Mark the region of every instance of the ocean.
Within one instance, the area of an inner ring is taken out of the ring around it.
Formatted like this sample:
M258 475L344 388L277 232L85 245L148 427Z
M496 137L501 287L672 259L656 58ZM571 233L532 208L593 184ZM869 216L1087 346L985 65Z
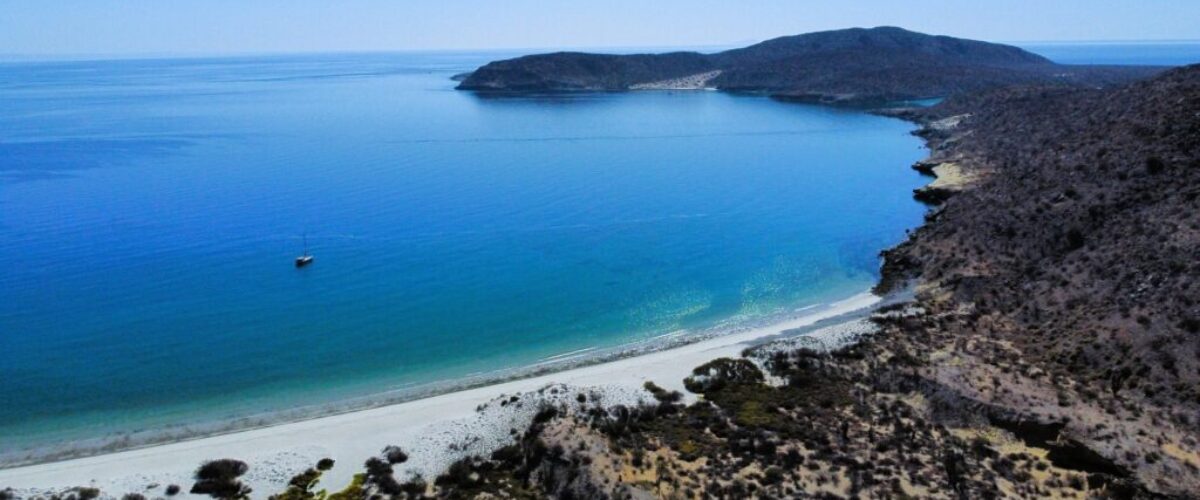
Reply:
M10 450L159 429L185 435L204 424L246 417L261 423L280 410L393 394L665 336L729 328L866 291L877 277L878 253L919 223L924 210L910 192L926 181L906 167L924 154L908 123L861 113L707 91L490 97L455 90L452 77L502 54L351 54L247 58L24 63L0 65L0 211L0 448ZM292 266L305 238L316 261L302 270Z
M0 317L0 464L77 445L117 447L339 411L516 374L540 363L579 360L626 347L730 331L863 292L877 279L880 252L920 224L925 208L911 199L911 190L928 182L907 167L925 154L909 123L857 112L707 91L596 93L496 97L456 91L451 76L510 53L380 53L211 58L25 62L0 63ZM301 270L292 265L306 242L316 262ZM1098 57L1094 52L1065 53L1068 62Z
M1085 42L1038 42L1018 43L1020 47L1038 54L1062 64L1131 65L1174 66L1194 64L1200 63L1200 41L1135 41Z

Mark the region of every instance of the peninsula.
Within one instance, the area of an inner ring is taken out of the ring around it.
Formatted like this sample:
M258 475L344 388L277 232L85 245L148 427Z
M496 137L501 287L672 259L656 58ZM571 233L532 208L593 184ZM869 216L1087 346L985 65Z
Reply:
M657 89L713 88L728 91L764 93L781 98L815 102L865 105L940 97L1005 85L1021 84L1098 86L1124 82L1150 75L1161 68L1143 67L1061 65L1014 46L918 33L894 27L837 30L777 38L743 48L708 54L693 52L621 55L562 52L527 56L492 62L463 77L458 89L493 92L615 91Z
M945 96L933 107L886 107L870 111L911 121L931 154L912 168L937 180L913 195L930 205L925 224L895 248L885 249L876 297L859 297L807 318L658 353L379 409L159 447L0 472L0 481L22 481L0 497L68 498L132 492L173 495L181 489L227 499L276 493L280 499L466 498L1195 498L1200 479L1200 213L1200 64L1175 69L1060 65L1014 47L914 33L897 28L843 30L788 37L718 54L603 55L560 52L489 63L462 79L460 90L513 93L703 88L763 93L785 99L859 105ZM292 447L263 464L247 457L282 442ZM296 440L326 439L314 456ZM815 322L857 310L834 324ZM622 391L599 391L599 384L617 385ZM432 442L441 449L412 447Z

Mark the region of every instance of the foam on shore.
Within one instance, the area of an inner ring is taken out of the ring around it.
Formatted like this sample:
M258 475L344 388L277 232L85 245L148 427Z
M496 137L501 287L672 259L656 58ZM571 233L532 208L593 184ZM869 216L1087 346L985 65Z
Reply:
M191 485L190 475L202 461L218 458L237 458L252 465L245 479L259 498L280 491L291 476L327 456L338 461L322 482L330 491L342 488L362 467L362 463L388 445L397 445L409 451L410 461L397 471L432 478L461 456L487 453L510 442L512 431L526 427L543 401L572 404L582 392L588 401L605 405L634 404L651 398L641 387L649 380L667 389L683 391L682 380L697 366L715 358L736 356L749 345L780 337L795 338L797 333L831 338L821 345L832 348L854 340L857 334L842 335L845 321L812 331L797 331L837 317L847 321L860 321L866 309L881 301L877 296L865 292L824 307L807 309L768 324L743 328L727 334L668 348L632 347L639 355L608 354L617 357L551 373L482 386L401 403L262 428L64 461L0 470L0 487L11 487L28 494L42 489L56 490L77 486L92 486L114 496L134 492L158 496L168 484Z

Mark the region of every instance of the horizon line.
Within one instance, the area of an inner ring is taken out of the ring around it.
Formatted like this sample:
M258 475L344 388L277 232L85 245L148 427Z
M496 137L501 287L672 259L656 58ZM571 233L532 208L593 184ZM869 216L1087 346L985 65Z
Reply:
M0 53L0 63L39 62L70 62L168 59L201 59L314 55L359 54L434 54L520 52L595 51L682 51L723 50L748 46L779 37L774 37L761 40L699 45L632 45L576 46L508 47L478 48L433 48L411 49L402 48L259 51L235 51L215 52L197 51L175 52L78 53ZM1194 39L1102 39L1001 41L989 42L1017 46L1056 45L1106 45L1129 44L1133 45L1200 44L1200 38Z

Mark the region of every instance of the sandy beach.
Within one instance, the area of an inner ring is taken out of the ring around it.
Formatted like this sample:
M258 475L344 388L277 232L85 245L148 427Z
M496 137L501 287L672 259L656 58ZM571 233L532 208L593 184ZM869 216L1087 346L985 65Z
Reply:
M387 406L258 429L78 459L0 470L0 486L25 493L89 485L115 497L134 492L159 496L168 484L178 484L186 490L191 484L191 474L202 461L219 458L235 458L250 463L250 471L244 478L259 499L281 490L291 476L327 456L337 461L336 467L325 475L322 485L332 491L345 486L362 468L362 463L388 445L399 445L412 457L397 472L421 475L431 479L456 459L469 454L485 454L509 442L511 430L527 426L540 401L575 402L579 394L585 394L589 401L607 405L630 404L651 398L641 387L648 380L668 389L683 391L682 380L697 366L712 359L738 355L748 344L872 306L881 299L866 292L819 308L804 310L776 323L683 346L599 364ZM829 336L832 342L845 341L836 323L810 334Z

